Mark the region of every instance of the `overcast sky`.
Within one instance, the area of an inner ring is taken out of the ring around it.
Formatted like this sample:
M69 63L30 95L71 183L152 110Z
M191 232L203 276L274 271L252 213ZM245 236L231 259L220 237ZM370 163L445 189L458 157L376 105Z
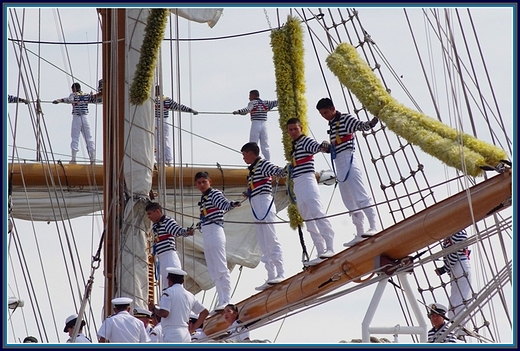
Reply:
M249 89L258 89L263 99L277 99L269 31L241 37L234 36L268 29L286 21L288 9L281 9L278 20L276 8L226 8L214 28L180 19L180 38L228 38L217 40L201 40L181 43L181 85L180 102L202 112L199 116L183 116L182 127L226 147L184 134L183 159L185 163L244 166L239 149L247 141L250 124L249 117L223 114L247 106ZM70 105L51 105L52 100L68 96L72 82L70 71L80 81L85 92L94 91L101 76L101 47L97 45L68 45L66 52L63 46L27 44L33 64L38 51L44 60L39 68L31 63L33 81L28 83L40 92L48 135L55 158L68 162L70 155ZM286 319L251 332L251 339L266 339L280 343L335 343L361 337L361 323L373 291L373 286ZM360 21L426 115L434 116L435 111L429 98L403 10L398 7L360 8ZM472 8L473 18L501 111L503 116L512 116L513 28L512 8ZM16 12L18 18L11 17L13 12L7 13L7 22L24 21L24 39L48 42L62 42L61 30L69 43L100 41L98 20L95 8L77 9L43 10L39 26L35 9L28 8L24 20L20 8ZM318 141L327 139L326 123L313 108L319 99L328 95L311 43L306 35L306 72L308 115L311 131ZM72 220L72 229L84 258L87 272L91 254L96 250L102 230L100 217ZM277 226L285 260L287 275L294 275L301 270L301 251L296 232ZM254 287L263 283L265 269L260 265L255 269L245 269L240 275L237 268L232 274L233 287L240 276L240 284L233 298L236 303L255 293ZM29 237L49 235L39 243L45 247L43 261L47 264L56 249L53 224L37 223L35 229L27 222L17 221L18 230ZM376 316L377 324L405 325L393 293L385 294ZM9 325L7 334L9 342L16 342L27 335L37 335L36 327L31 323L32 313L25 309L25 326L18 310L12 316L14 335ZM268 126L273 164L285 165L277 114L271 113ZM14 96L19 86L13 46L7 42L7 58L4 54L4 73L8 75L3 87ZM348 215L331 219L336 232L335 247L337 252L343 249L342 243L350 240L355 230ZM34 160L34 138L31 127L27 133L17 133L17 158ZM170 47L163 44L163 76L166 94L179 101L177 84L172 84L170 67L176 67L168 60ZM91 106L89 118L98 149L97 158L102 158L102 108ZM331 214L345 211L338 192L331 187L321 186L323 204ZM49 312L49 325L56 324L60 333L64 319L74 312L74 305L65 299L64 305L54 305L54 317ZM419 42L424 44L427 40L424 34L425 23L419 8L410 8L407 12ZM103 275L97 270L92 299L99 299L98 312L101 316ZM408 107L415 108L409 97L394 83L391 94ZM4 151L4 157L11 157L13 141L11 132L7 132ZM328 157L316 157L316 170L329 169ZM63 262L57 260L45 268L50 271L63 272ZM446 171L440 168L432 171L434 183L441 182ZM205 295L197 294L208 308L214 293L213 289ZM50 342L63 343L67 338L66 334L49 335ZM7 107L9 123L13 123L16 106L12 104ZM331 84L332 99L341 97L337 84ZM4 32L4 37L15 37L11 25ZM55 290L63 273L52 276L58 280L48 288ZM334 77L322 61L327 81ZM87 157L85 144L81 142L79 155ZM10 289L16 284L11 275L9 281ZM27 117L26 111L20 111L19 118ZM308 249L313 241L306 235ZM400 336L401 343L410 339L406 336ZM23 284L23 277L16 277L18 284ZM28 304L30 297L21 295ZM389 321L387 316L395 316L395 320ZM17 128L28 127L21 122ZM9 297L17 292L8 290ZM344 112L346 107L335 105Z

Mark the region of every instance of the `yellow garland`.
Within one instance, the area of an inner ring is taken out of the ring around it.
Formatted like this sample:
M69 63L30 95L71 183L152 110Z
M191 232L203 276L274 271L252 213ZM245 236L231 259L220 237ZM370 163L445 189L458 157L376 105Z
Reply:
M168 17L168 9L151 9L147 19L147 23L145 29L145 33L141 47L139 61L136 67L131 87L129 93L129 100L132 105L141 105L149 98L153 80L154 71L156 67L159 50L163 39Z
M406 107L393 99L365 61L361 59L353 45L342 43L336 49L326 60L329 68L348 89L355 95L368 111L385 122L390 129L411 143L417 145L425 152L439 159L448 165L456 168L471 176L477 176L483 173L482 166L488 165L495 166L502 160L507 159L507 154L499 148L477 139L470 135L458 131L437 120Z
M284 146L285 158L289 163L291 160L292 140L287 132L287 122L290 118L297 117L301 121L303 134L308 134L307 109L307 104L305 96L306 85L305 87L304 44L303 31L299 22L295 17L288 16L285 26L271 32L271 45L273 52L273 59L275 70L277 99L278 97L279 124L282 131L282 141ZM303 223L296 204L291 200L288 210L291 228L295 229ZM293 183L289 178L288 187L293 188Z

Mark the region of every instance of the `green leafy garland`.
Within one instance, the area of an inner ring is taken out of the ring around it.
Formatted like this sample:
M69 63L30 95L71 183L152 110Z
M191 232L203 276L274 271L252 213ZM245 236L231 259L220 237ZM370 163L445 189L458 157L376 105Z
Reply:
M477 139L470 135L458 131L437 120L406 107L395 100L390 95L365 61L361 59L354 47L347 43L341 43L336 49L326 60L329 69L337 76L341 83L354 94L370 113L380 118L391 130L411 143L417 145L425 152L437 158L446 164L474 177L481 175L483 171L481 167L486 165L495 166L502 160L507 159L507 154L499 148Z
M151 9L147 19L147 23L145 29L145 35L141 46L139 59L129 93L129 100L132 105L142 105L150 96L153 79L154 71L156 67L159 50L163 39L168 17L168 9Z
M288 16L286 24L282 28L272 31L271 36L271 45L273 52L273 58L275 69L277 99L278 97L279 124L282 131L282 140L286 160L291 163L291 158L292 140L287 132L287 122L290 118L297 117L301 122L303 134L308 134L307 109L307 104L305 96L306 87L305 82L304 47L303 31L299 22L295 17ZM291 228L296 229L298 225L302 225L303 221L299 213L296 203L292 201L288 207L288 212ZM293 182L288 178L288 187L293 188Z

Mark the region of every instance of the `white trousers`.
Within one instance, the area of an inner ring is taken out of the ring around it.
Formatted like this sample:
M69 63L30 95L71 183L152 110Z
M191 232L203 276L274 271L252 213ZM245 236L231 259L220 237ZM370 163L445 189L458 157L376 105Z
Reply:
M170 118L155 118L155 154L157 162L162 162L163 148L164 146L164 159L167 164L173 162L173 158L170 143ZM159 123L163 123L162 137L159 133L160 132L159 127ZM162 141L162 140L164 140L164 145Z
M168 288L168 281L167 279L168 273L166 270L167 267L174 267L180 269L182 269L180 260L176 251L172 250L167 251L157 255L159 264L159 269L161 281L161 289Z
M70 146L72 151L79 151L79 139L81 133L85 139L89 156L93 155L95 151L95 145L91 133L90 126L88 120L87 115L73 115L71 127L71 142Z
M353 223L356 228L356 234L359 238L364 232L364 218L363 211L367 218L371 229L377 230L376 216L376 212L373 201L366 190L363 181L362 172L357 161L356 154L349 150L345 150L336 155L335 161L335 167L337 178L339 182L339 187L342 199L352 218ZM363 210L357 211L355 210L365 207ZM348 173L347 179L343 181L347 173ZM350 161L353 155L352 162Z
M466 308L463 302L470 300L472 296L471 283L471 268L469 260L461 260L450 267L450 276L451 280L450 285L450 304L452 308L447 316L451 319ZM467 277L463 275L466 271Z
M210 224L202 226L201 230L203 235L203 245L205 258L210 277L215 285L218 298L217 306L229 303L231 298L231 281L226 258L226 239L223 227L217 224Z
M305 220L320 218L321 219L306 221L305 223L307 230L310 234L316 248L318 256L327 250L334 251L333 246L334 232L330 223L327 218L321 218L325 216L320 199L320 195L318 185L314 173L305 173L293 179L294 183L294 190L296 198L297 206L301 216Z
M188 326L184 327L166 326L162 326L163 342L170 343L187 343L191 342L191 338L189 333ZM172 313L172 311L169 312Z
M268 138L267 127L267 121L252 120L250 132L250 136L249 141L257 143L259 145L261 152L266 160L270 161L270 154Z
M276 210L272 195L268 194L259 194L250 198L251 207L254 212L257 237L259 246L262 252L262 256L261 260L264 264L268 274L268 281L277 277L284 278L284 273L282 251L281 246L277 238L275 227L272 223L276 221ZM269 208L272 202L272 206Z

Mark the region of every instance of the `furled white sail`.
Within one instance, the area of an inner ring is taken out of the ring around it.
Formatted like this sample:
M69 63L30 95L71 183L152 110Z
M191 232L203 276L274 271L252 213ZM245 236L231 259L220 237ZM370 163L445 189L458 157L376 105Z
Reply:
M223 8L173 8L169 10L173 13L186 19L200 23L206 23L212 28L215 26L223 12Z
M127 192L123 222L121 233L117 275L116 296L128 296L134 298L134 305L140 307L148 307L148 256L147 252L148 236L151 226L150 222L146 216L145 208L152 183L154 143L154 130L155 126L152 100L150 99L141 105L125 104L124 143L124 170L125 188ZM140 48L144 38L145 28L150 9L126 9L126 41L125 46L127 54L125 72L125 101L129 101L129 90L140 56L140 51L135 48Z

